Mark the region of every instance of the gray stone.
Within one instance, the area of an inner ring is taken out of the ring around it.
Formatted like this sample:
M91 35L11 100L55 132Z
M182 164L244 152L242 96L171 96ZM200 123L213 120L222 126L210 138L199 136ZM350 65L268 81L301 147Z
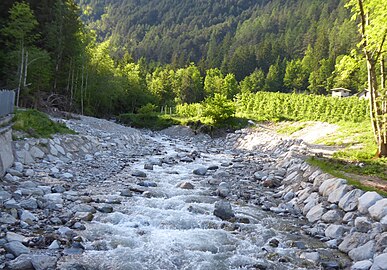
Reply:
M369 240L369 236L366 233L354 232L345 236L342 243L338 247L340 251L347 253L351 250L360 246L364 244Z
M327 196L337 189L341 186L345 184L346 184L346 180L337 178L333 178L325 181L320 185L319 189L319 193L324 196Z
M365 233L369 232L372 228L372 224L370 220L366 217L357 217L355 220L355 227L358 232L361 232Z
M309 222L316 222L321 219L322 215L324 214L325 210L322 206L323 205L319 204L310 209L306 216Z
M193 174L201 176L204 176L207 172L207 168L205 167L200 167L198 168L194 170L193 169Z
M358 203L358 209L362 214L368 213L368 209L372 206L378 201L382 199L383 197L376 192L372 191L372 192L370 191L365 193L359 198Z
M126 190L122 190L120 194L121 196L126 197L132 197L133 195L133 193L128 189L124 189Z
M340 223L342 221L343 215L341 211L337 210L330 210L324 214L321 218L322 221L329 223Z
M31 169L27 169L24 173L25 176L30 177L34 176L35 175L35 171Z
M387 232L383 232L385 233L378 234L376 235L375 240L377 241L376 244L376 251L377 253L381 253L384 252L385 249L387 249Z
M344 234L346 230L344 226L340 225L332 224L330 225L329 225L325 231L325 236L330 238L333 239L341 239Z
M31 258L30 255L24 254L21 255L15 259L7 263L7 269L12 270L34 270L34 268L31 262Z
M5 201L11 199L12 197L11 193L10 193L6 191L0 191L0 201Z
M12 132L10 128L9 130L0 133L0 146L1 144L0 151L0 177L1 177L5 174L7 169L11 167L14 161L14 156L12 144Z
M355 190L350 191L343 196L340 200L338 205L339 205L340 208L347 212L353 211L357 209L358 204L358 200L364 193L364 191L357 189L353 189Z
M31 224L39 219L34 215L34 214L27 210L23 210L20 216L20 220L21 220L29 224Z
M286 193L283 198L285 201L289 201L293 199L295 197L295 193L292 191L290 191Z
M29 151L31 155L33 158L37 158L42 159L45 155L45 153L37 147L35 146L34 146L29 150L31 151Z
M23 200L20 202L20 207L25 208L23 209L33 210L38 208L37 200L33 198L29 198L31 199Z
M30 164L34 162L34 160L29 151L25 150L19 150L21 151L16 151L16 156L17 160L24 164Z
M143 178L147 177L146 173L142 171L138 170L136 170L132 172L131 175L135 177L138 177Z
M96 213L96 209L94 207L87 204L79 204L75 206L71 209L72 211L73 212L83 212Z
M11 215L7 213L1 212L3 213L0 213L1 217L0 215L0 223L7 224L13 224L17 222L16 218Z
M182 189L194 189L194 185L192 183L188 182L183 182L179 184L178 187Z
M387 253L384 253L379 255L374 258L374 262L370 270L387 270Z
M149 161L150 164L157 166L162 166L162 160L157 158L150 158Z
M217 190L216 191L216 192L219 197L223 197L224 198L230 195L230 188L229 184L225 182L221 182L219 185Z
M113 211L113 207L110 205L103 205L98 207L97 206L97 210L100 212L105 213L112 213Z
M31 257L31 262L35 270L40 270L55 269L56 267L57 261L56 257L45 255L35 255Z
M5 181L13 183L16 182L16 177L15 177L9 173L7 173L4 177L4 179Z
M355 248L350 251L349 252L348 254L350 258L354 261L361 261L374 258L373 257L375 252L375 242L376 241L373 240L369 241L365 244L361 246Z
M68 179L72 179L74 177L73 174L69 173L63 173L61 176L61 178Z
M387 216L387 198L386 198L384 199L383 199L376 201L376 203L368 209L368 211L372 218L379 221L386 216Z
M55 249L60 249L60 244L58 240L54 240L50 245L50 246L47 248L52 250Z
M22 235L12 232L7 232L6 236L6 240L9 242L16 241L21 242L25 241L26 238Z
M233 211L230 203L226 201L217 201L215 204L214 215L222 219L223 220L230 220L230 219L235 217L235 215Z
M22 242L17 241L13 241L4 245L4 248L9 252L15 256L17 257L21 255L22 254L29 254L30 252L29 248L28 248L21 243Z
M46 194L43 196L46 200L56 204L63 204L63 198L61 193L54 193L50 194Z
M353 264L351 268L351 270L369 270L371 268L372 264L373 263L369 260L362 260L364 261L359 261Z
M144 165L144 169L147 170L153 170L154 168L153 167L154 165L150 163L145 163Z
M331 192L328 197L328 201L332 203L339 203L340 199L342 199L347 192L349 191L350 187L348 185L344 184L343 184L336 189Z
M300 258L305 259L309 261L311 261L315 263L316 263L320 260L320 256L318 252L303 252L302 254L301 252Z

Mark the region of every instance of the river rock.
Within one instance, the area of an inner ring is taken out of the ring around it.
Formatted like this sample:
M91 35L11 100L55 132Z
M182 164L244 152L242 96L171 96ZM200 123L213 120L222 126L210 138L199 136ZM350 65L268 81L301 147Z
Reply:
M204 176L207 172L207 168L205 167L200 167L198 168L194 170L193 169L193 174L201 176Z
M28 210L34 210L38 208L37 200L33 198L31 198L24 200L20 201L20 207L21 207Z
M6 191L1 190L0 193L0 201L5 201L11 199L12 197L11 193L10 193Z
M311 261L315 263L316 263L320 260L320 256L318 252L303 252L302 254L301 252L300 258L305 259L309 261Z
M339 203L339 202L349 190L351 188L348 185L344 184L343 184L336 189L331 192L328 197L328 201L332 203Z
M154 165L150 163L145 163L144 165L144 169L147 170L153 170L154 168L153 167Z
M100 212L105 213L112 213L113 211L113 207L110 205L103 205L98 207L97 206L97 210Z
M370 191L365 193L359 198L358 203L358 210L362 213L364 214L368 212L368 209L372 206L378 201L384 198L376 192L372 191L372 192Z
M52 250L59 249L60 249L60 244L58 240L54 240L48 247L48 249Z
M333 224L329 225L325 231L325 236L332 239L341 239L344 234L346 230L344 226L340 225Z
M20 216L20 220L21 220L31 225L32 224L34 224L32 223L38 220L38 219L34 214L27 210L23 210Z
M321 218L322 221L329 223L340 223L342 221L343 217L342 211L336 210L330 210L324 214Z
M30 253L30 249L23 245L21 242L17 241L13 241L4 245L4 248L9 252L15 256L17 257L21 255L22 254L28 254Z
M55 257L46 255L35 255L31 257L31 262L35 270L40 270L55 269L56 267L57 260Z
M214 215L222 219L223 220L230 220L230 219L235 217L235 215L232 209L232 207L230 203L226 201L217 201L215 204Z
M372 240L370 241L369 241L365 244L361 246L355 248L350 251L349 252L348 254L350 258L354 261L361 261L373 258L375 250L375 242L376 241Z
M351 270L369 270L371 268L372 264L373 263L369 260L362 260L364 261L359 261L353 264L351 268Z
M7 263L7 269L12 270L34 270L34 268L31 262L31 258L30 255L24 254L21 255L15 259Z
M387 270L387 253L386 253L378 255L374 258L374 262L370 270Z
M1 214L0 212L0 223L5 224L13 224L17 222L16 218L11 215L7 213L2 212Z
M149 181L143 181L136 184L143 187L157 187L157 183Z
M333 178L325 181L320 185L319 189L319 193L324 196L326 196L330 195L333 191L337 189L341 186L345 184L346 184L346 180L338 178Z
M138 177L143 178L147 177L146 173L142 171L138 170L136 170L132 172L131 175L135 177Z
M338 247L340 251L347 253L353 249L358 247L362 245L368 241L369 240L369 236L367 234L358 232L354 232L345 236L342 243Z
M49 193L51 194L46 194L43 196L44 198L45 199L51 202L51 203L58 204L63 204L63 198L61 193Z
M370 220L366 217L357 217L355 220L355 227L358 232L361 232L365 233L369 232L372 228L372 224Z
M219 185L217 190L216 191L217 195L220 197L224 198L228 196L229 196L230 192L230 186L229 184L225 182L221 182Z
M325 210L322 206L323 205L319 204L310 209L306 216L309 222L313 223L316 222L321 219L322 215L324 214Z
M347 212L353 211L357 209L358 203L359 198L364 194L364 191L357 189L353 189L355 190L350 191L343 196L340 200L338 205L339 205L340 208Z
M368 211L372 218L379 221L384 217L387 216L387 198L386 198L384 199L383 199L376 201L376 203L368 209Z
M178 187L182 189L194 189L194 185L192 183L188 182L183 182L179 184L178 183Z
M6 240L9 242L16 241L21 242L25 241L26 237L25 237L22 235L12 232L7 232L6 235Z

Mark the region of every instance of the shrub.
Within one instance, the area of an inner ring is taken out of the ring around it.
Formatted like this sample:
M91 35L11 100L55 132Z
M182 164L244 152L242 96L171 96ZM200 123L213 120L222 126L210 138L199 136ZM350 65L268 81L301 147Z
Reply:
M215 124L223 122L228 119L232 117L235 114L236 110L234 103L230 100L224 95L219 94L215 93L214 97L210 97L205 100L203 105L204 107L203 112L203 116L206 117L210 118Z

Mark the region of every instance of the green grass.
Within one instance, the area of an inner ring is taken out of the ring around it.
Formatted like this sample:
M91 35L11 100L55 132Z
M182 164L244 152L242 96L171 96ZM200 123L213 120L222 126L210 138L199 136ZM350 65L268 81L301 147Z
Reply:
M307 123L300 122L302 123L297 122L295 123L293 123L285 125L285 126L278 129L277 132L278 133L280 134L291 135L296 132L301 130L307 126Z
M17 110L13 119L13 130L22 132L26 134L26 137L45 138L49 138L53 135L58 133L61 134L75 134L75 132L68 128L62 123L57 123L49 119L49 117L45 114L36 110L29 109L27 110Z
M306 160L311 165L318 167L323 171L333 176L347 180L349 184L354 186L365 191L376 191L383 195L383 196L387 196L387 192L369 186L361 183L361 182L353 177L349 177L346 173L362 175L372 175L380 177L382 179L387 180L387 165L386 160L382 161L376 161L376 159L374 164L370 163L363 164L361 167L359 164L351 164L346 162L342 160L333 159L317 158L312 157Z
M145 128L153 130L161 130L171 126L181 124L178 120L169 115L156 113L144 114L138 114L129 113L125 114L118 115L119 122L123 124L138 128Z
M213 122L210 118L206 117L187 117L181 116L174 114L173 115L156 113L138 114L126 113L128 114L122 114L118 116L119 122L123 124L138 128L145 128L153 130L161 130L169 127L175 125L182 125L189 126L194 129L197 129L202 126L205 126L206 128L200 130L204 130L202 131L217 129L232 129L234 130L243 128L248 125L248 119L235 117L232 117L224 121L219 122L215 124Z

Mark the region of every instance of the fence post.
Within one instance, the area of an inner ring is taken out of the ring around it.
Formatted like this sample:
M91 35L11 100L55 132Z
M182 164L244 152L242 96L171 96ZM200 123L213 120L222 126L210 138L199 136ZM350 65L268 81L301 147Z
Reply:
M0 117L5 116L14 112L15 93L14 91L2 90L0 90Z

